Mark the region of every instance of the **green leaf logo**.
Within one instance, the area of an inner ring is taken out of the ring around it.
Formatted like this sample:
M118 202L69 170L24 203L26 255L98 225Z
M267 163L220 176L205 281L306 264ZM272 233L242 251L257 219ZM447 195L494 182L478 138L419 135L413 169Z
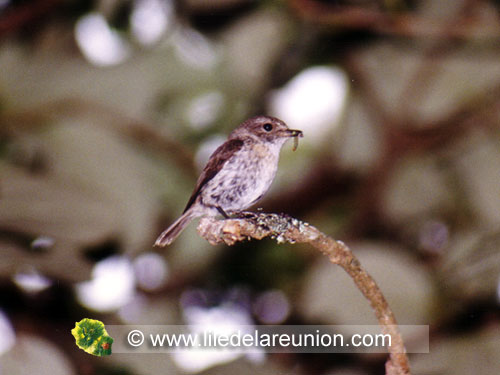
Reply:
M75 338L77 346L89 354L99 356L106 356L112 354L111 347L114 340L108 334L103 323L97 320L85 318L79 322L77 322L71 332Z

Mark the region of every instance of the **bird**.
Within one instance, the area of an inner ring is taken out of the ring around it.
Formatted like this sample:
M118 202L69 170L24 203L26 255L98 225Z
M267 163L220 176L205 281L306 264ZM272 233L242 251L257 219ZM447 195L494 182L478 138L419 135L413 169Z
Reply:
M303 137L303 131L291 129L280 119L268 116L257 116L244 121L230 133L226 141L213 152L198 179L192 194L181 216L163 232L159 235L154 245L158 247L164 247L170 245L190 222L197 217L221 215L225 218L242 211L256 203L267 192L273 181L277 171L280 152L287 139L295 138L294 151L297 145L298 137Z

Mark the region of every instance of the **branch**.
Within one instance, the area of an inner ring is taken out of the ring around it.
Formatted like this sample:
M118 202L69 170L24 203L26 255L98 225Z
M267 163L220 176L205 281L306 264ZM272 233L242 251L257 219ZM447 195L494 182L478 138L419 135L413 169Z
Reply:
M220 243L224 243L228 245L233 245L237 242L253 238L259 240L265 237L270 237L275 239L280 243L288 242L293 243L308 243L326 255L332 263L340 265L352 278L358 288L369 301L382 328L382 333L391 335L391 346L387 348L390 354L390 359L386 364L386 375L397 375L410 374L409 365L405 347L395 318L386 300L373 278L366 272L352 252L343 242L335 240L321 232L313 226L284 214L274 214L243 212L236 218L222 220L206 217L201 219L198 228L198 233L213 245Z
M10 7L4 12L0 18L0 38L4 37L9 33L20 30L25 27L29 26L56 9L60 5L64 2L60 0L35 0L37 1L26 2L21 5Z
M195 178L193 155L187 148L181 145L172 138L162 132L160 128L143 120L126 115L110 106L104 105L96 101L78 98L64 98L45 103L40 106L18 112L9 112L5 111L0 114L0 137L14 136L23 131L31 131L69 115L72 119L83 116L88 124L107 129L129 138L138 143L146 145L148 149L156 151L177 163L181 171L188 171L190 177Z
M288 0L288 5L297 16L303 20L316 24L345 29L365 30L384 35L417 38L427 38L446 39L455 38L459 40L468 39L498 41L499 36L498 24L491 24L483 22L480 17L473 15L451 24L443 24L439 18L427 18L408 12L400 13L380 10L372 7L352 6L342 6L314 0Z

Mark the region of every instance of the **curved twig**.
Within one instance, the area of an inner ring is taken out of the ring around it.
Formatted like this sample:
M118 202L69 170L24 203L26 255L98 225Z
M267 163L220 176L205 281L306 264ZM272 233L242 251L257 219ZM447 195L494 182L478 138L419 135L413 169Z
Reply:
M410 374L409 365L405 347L395 317L386 300L375 281L366 271L348 247L342 241L337 241L326 235L313 226L284 214L272 214L243 212L236 218L221 220L210 218L201 218L198 228L199 234L212 244L224 243L228 245L233 245L237 242L253 238L260 239L267 237L275 238L279 242L302 243L308 243L326 255L332 263L340 265L352 278L358 288L369 301L382 328L383 333L391 335L391 345L388 349L391 358L386 365L386 374L391 375Z

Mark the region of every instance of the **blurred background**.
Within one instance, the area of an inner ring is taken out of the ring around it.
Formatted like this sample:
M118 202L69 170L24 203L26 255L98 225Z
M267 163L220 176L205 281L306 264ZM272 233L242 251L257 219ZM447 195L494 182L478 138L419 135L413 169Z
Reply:
M413 374L500 374L500 65L500 2L492 0L96 0L0 0L0 374L187 374L285 374L356 375L383 374L386 355L299 355L235 356L115 355L104 358L91 357L76 347L69 330L84 317L102 320L106 324L208 324L221 321L249 324L377 324L372 311L345 273L307 245L279 245L270 239L231 246L211 246L197 235L194 222L170 248L152 249L156 236L180 214L209 155L241 121L257 113L277 116L305 133L295 153L290 142L283 148L277 179L259 206L265 211L288 213L347 243L379 284L401 324L430 324L430 354L410 355ZM418 344L421 337L408 338Z

